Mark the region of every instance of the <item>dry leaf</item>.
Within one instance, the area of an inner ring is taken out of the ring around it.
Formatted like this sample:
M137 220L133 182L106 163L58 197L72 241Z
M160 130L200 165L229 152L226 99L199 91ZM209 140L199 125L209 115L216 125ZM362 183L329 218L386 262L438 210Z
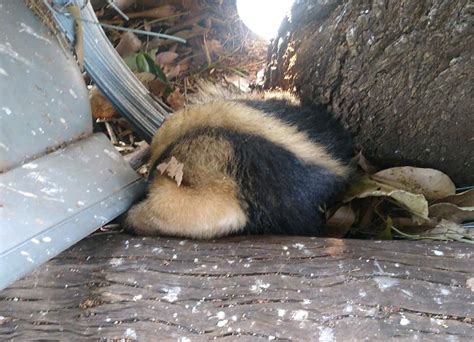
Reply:
M124 58L131 55L140 50L142 44L140 40L134 33L130 32L126 32L121 35L121 38L119 42L115 49L122 58Z
M95 119L109 119L115 117L119 115L117 111L110 101L104 96L96 86L95 86L90 89L89 94L89 99L91 104L91 108L92 114Z
M472 189L453 195L440 199L434 202L435 203L450 203L456 205L460 207L474 207L474 189Z
M213 39L206 41L206 43L207 49L210 54L214 53L215 54L220 54L224 52L224 50L221 44L218 40L214 39Z
M423 195L419 194L413 194L413 193L395 188L389 185L383 184L364 176L349 189L345 196L344 202L346 203L351 201L356 198L379 197L389 197L413 214L423 219L428 220L428 203Z
M362 152L361 150L354 158L357 162L357 165L365 172L369 174L372 174L377 172L377 170L365 157Z
M153 74L148 72L141 72L143 73L139 73L135 74L137 77L150 92L158 97L162 97L164 93L166 88L168 85L164 82L162 81Z
M168 96L167 101L167 102L174 111L178 110L184 107L185 103L185 99L183 95L180 92L178 88L177 88Z
M394 187L395 188L418 194L423 194L427 200L435 200L455 194L455 185L447 175L438 170L426 168L407 167L395 167L380 171L371 176L374 180Z
M419 235L420 237L427 238L442 240L453 240L474 243L474 230L464 228L460 225L450 221L442 219L434 229L425 232Z
M178 56L179 55L175 52L165 51L167 52L162 52L157 54L155 58L155 62L160 65L166 65L172 63Z
M474 207L459 207L453 204L449 203L440 203L429 206L429 217L439 219L445 219L457 223L461 223L467 221L474 220Z
M328 236L336 238L342 238L346 236L355 221L355 214L350 205L344 205L337 209L335 213L328 219L326 224L328 228Z
M170 5L164 5L162 6L156 7L154 8L139 12L130 13L126 13L127 15L130 19L137 18L145 18L143 17L159 19L169 17L175 14L175 7Z
M183 168L184 164L179 162L174 156L172 156L169 162L165 162L160 164L156 167L159 172L163 175L166 171L169 177L175 180L178 186L178 188L181 184L183 177Z

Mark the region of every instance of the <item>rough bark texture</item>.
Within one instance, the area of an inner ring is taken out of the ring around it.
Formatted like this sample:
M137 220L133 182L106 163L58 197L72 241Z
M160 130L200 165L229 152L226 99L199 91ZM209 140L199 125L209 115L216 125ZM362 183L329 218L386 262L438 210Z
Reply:
M283 25L271 51L269 67L266 74L266 86L295 90L306 100L328 104L355 136L364 153L382 166L411 165L436 168L448 173L459 186L474 184L474 113L473 109L474 63L473 4L467 0L409 0L399 1L377 0L300 0L294 6L290 21Z
M120 340L161 341L165 340L196 341L211 339L235 340L238 335L244 340L271 339L306 341L392 340L397 341L474 341L474 293L468 285L473 276L474 251L471 246L455 243L392 241L369 241L284 237L242 237L209 242L183 241L174 239L140 238L114 234L89 237L4 291L0 292L0 340L62 340L67 341L104 338Z

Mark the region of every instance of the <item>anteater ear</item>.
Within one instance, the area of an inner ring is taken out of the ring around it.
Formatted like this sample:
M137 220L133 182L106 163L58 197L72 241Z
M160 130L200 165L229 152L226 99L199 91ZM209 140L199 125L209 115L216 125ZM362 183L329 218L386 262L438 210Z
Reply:
M169 235L201 239L208 239L226 235L243 230L247 222L247 217L237 200L236 185L233 180L229 179L200 187L178 186L175 181L158 174L153 182L147 199L133 207L129 212L126 222L128 229L140 235Z

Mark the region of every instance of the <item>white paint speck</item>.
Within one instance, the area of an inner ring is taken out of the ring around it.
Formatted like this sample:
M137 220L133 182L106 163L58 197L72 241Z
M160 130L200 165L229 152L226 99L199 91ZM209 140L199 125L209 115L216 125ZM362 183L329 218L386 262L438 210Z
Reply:
M437 250L432 250L433 254L435 254L437 256L442 256L445 254L441 251Z
M8 76L10 75L6 72L7 71L2 68L0 68L0 75L7 76Z
M225 312L221 311L217 313L216 316L213 316L220 320L223 320L225 317Z
M0 187L5 188L10 191L13 192L17 193L23 196L31 198L38 198L38 196L30 192L26 192L26 191L19 190L10 186L8 186L2 183L0 183Z
M22 27L19 31L21 33L23 32L28 34L32 36L49 44L51 44L51 42L49 40L35 32L35 30L24 23L20 23L21 28Z
M343 310L345 314L348 314L353 312L353 308L352 305L348 304L344 307L344 310Z
M257 279L257 280L254 285L253 284L250 288L250 290L255 293L260 293L269 288L270 286L270 284L268 283L262 283L264 282L260 279Z
M302 321L307 319L308 317L308 311L304 310L294 310L296 311L292 311L291 316L292 319L298 321Z
M305 245L300 243L296 243L292 245L293 247L298 249L301 250L305 248Z
M66 120L62 117L59 118L59 119L62 124L66 124Z
M125 332L125 336L132 339L137 339L137 335L135 331L136 330L130 329L132 328L127 328Z
M22 168L27 169L36 169L38 166L38 164L30 163L25 163L27 164L23 164L22 167Z
M222 327L226 325L228 322L228 320L220 320L222 321L218 321L217 324L218 327Z
M4 149L5 151L9 151L10 150L8 146L3 143L0 142L0 148Z
M143 296L144 295L141 294L133 296L132 300L135 301L141 300L143 297Z
M277 309L278 316L280 317L284 317L286 313L286 310L284 309Z
M412 291L411 293L410 291L403 289L401 289L402 294L403 293L409 297L413 297Z
M48 243L52 241L53 240L49 237L43 237L42 240L44 243Z
M29 253L25 251L22 251L19 253L23 256L29 256Z
M395 279L384 277L377 277L373 279L377 284L380 290L383 291L396 285L399 284L399 281Z
M451 291L447 289L442 288L441 291L440 289L442 295L446 296L451 294Z
M1 107L2 111L4 111L6 115L11 115L12 111L10 108L6 107Z
M319 331L320 329L319 342L331 342L335 341L334 333L333 329L332 329L328 327L318 327Z
M405 326L409 324L410 322L406 317L402 317L400 321L400 325Z
M181 291L181 289L182 288L178 287L165 288L167 287L161 289L167 294L161 298L168 301L169 302L173 302L177 300L179 295Z
M8 56L14 60L24 64L28 66L32 66L32 63L27 59L14 50L9 42L4 43L6 44L0 44L0 54L4 54L4 55Z
M38 239L34 238L33 237L30 241L36 244L39 244L40 242Z
M112 267L116 267L122 265L123 263L123 259L121 258L112 258L109 262L109 263Z
M312 303L313 302L309 299L303 299L303 305L308 305Z
M69 91L70 95L74 98L77 99L78 98L76 94L73 89L70 88Z

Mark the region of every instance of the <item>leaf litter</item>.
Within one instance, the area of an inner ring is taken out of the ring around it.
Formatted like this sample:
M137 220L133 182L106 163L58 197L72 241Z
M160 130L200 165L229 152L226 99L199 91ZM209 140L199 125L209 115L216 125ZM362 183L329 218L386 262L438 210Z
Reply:
M410 166L394 167L379 171L360 153L356 158L359 170L359 176L347 191L341 204L329 211L328 217L329 237L357 237L383 239L397 238L443 240L450 241L454 240L474 244L474 230L469 228L469 222L474 221L474 189L469 190L456 194L456 187L449 177L441 171L428 168L419 168ZM341 208L345 208L343 217L344 229L341 230Z

